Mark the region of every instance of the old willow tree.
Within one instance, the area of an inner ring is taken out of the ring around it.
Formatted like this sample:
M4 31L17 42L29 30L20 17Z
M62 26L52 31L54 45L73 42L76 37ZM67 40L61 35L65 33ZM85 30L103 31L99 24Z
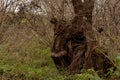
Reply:
M51 55L55 64L58 69L63 69L67 71L68 71L73 74L76 73L80 73L80 70L84 68L85 69L94 68L98 73L100 75L104 73L107 73L109 68L113 67L114 69L115 67L115 66L111 59L108 57L107 52L105 52L100 46L99 48L98 42L96 39L95 34L93 30L92 23L92 12L94 8L94 0L84 0L84 2L83 2L80 0L71 0L73 7L75 15L76 15L71 22L68 23L67 21L54 18L52 18L50 22L54 24L54 39L53 44L51 49L52 53Z

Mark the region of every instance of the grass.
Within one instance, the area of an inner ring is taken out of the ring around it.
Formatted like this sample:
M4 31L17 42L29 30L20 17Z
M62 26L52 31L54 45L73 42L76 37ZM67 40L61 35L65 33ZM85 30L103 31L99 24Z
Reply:
M7 48L5 48L9 45L1 45L0 48L0 80L118 80L120 79L120 56L116 56L114 60L115 61L118 68L117 69L115 72L114 74L111 68L110 72L109 72L111 76L106 79L103 78L105 77L100 78L97 74L93 69L86 70L82 70L82 74L69 75L58 72L50 56L50 48L42 48L38 45L40 44L36 44L32 45L31 43L32 46L21 48L20 49L19 51L7 51Z

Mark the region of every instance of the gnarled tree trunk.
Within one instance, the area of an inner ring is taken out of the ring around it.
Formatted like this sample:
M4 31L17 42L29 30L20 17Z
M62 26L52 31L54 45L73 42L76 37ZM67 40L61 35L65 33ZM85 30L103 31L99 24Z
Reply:
M72 23L67 23L67 21L62 20L58 20L54 18L52 20L51 18L51 23L53 23L55 25L54 30L54 39L52 49L52 57L58 69L61 68L65 69L70 71L70 73L79 73L82 68L88 69L93 67L99 74L107 73L108 69L108 68L115 67L114 63L108 58L107 53L103 49L99 47L98 43L96 40L94 32L92 26L92 13L94 6L94 0L84 0L84 2L83 2L80 0L72 0L72 2L74 10L76 16L74 18L71 22Z

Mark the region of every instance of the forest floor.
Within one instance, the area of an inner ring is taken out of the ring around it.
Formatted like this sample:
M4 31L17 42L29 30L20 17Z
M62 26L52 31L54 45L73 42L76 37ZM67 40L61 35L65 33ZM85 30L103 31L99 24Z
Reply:
M30 47L26 49L25 47L19 50L19 49L14 51L14 50L7 49L7 45L0 45L0 80L120 80L120 57L119 55L114 58L114 60L116 64L118 69L114 72L116 73L111 73L113 72L112 68L109 73L110 75L111 76L106 79L105 77L100 78L97 74L93 69L85 70L80 71L83 72L80 74L70 75L58 72L51 58L50 53L50 48L43 48L38 45L28 46Z

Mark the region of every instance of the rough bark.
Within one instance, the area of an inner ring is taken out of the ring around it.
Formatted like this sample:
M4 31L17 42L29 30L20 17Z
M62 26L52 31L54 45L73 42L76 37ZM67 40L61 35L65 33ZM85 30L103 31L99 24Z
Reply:
M55 18L51 19L51 23L52 23L55 25L54 30L54 38L53 45L51 49L52 53L52 57L54 62L58 69L63 69L71 71L69 72L72 73L79 73L82 68L88 69L90 68L94 68L98 73L99 74L107 73L108 69L112 67L116 68L115 67L114 63L109 59L106 52L100 48L97 41L96 40L94 32L92 28L92 13L94 6L94 0L84 0L84 3L81 2L81 0L72 0L74 11L76 15L72 21L70 22L72 23L67 23L66 21L62 20L56 20Z

